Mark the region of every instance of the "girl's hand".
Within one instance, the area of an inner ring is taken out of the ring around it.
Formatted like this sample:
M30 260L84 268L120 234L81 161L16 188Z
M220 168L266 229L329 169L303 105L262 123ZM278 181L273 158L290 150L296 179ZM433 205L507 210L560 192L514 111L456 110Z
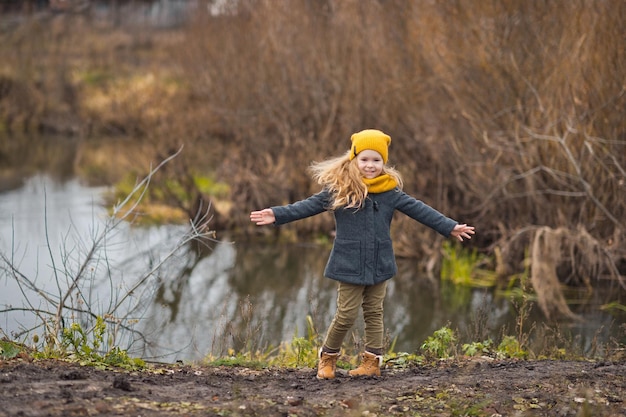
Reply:
M250 220L258 225L258 226L272 224L275 222L275 217L273 211L269 208L258 211L252 211L250 215Z
M472 237L469 235L473 235L475 234L474 230L475 228L471 226L469 226L465 224L457 224L454 228L451 233L451 237L452 236L456 238L460 241L464 241L464 238L469 240Z

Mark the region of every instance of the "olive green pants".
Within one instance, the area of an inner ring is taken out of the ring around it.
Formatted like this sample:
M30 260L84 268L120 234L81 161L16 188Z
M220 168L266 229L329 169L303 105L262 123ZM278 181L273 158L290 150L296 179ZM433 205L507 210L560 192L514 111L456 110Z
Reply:
M338 283L337 310L326 335L324 347L331 351L339 351L345 337L354 324L362 306L365 329L365 349L373 352L382 351L384 327L383 318L383 306L387 281L375 285L367 286L342 283Z

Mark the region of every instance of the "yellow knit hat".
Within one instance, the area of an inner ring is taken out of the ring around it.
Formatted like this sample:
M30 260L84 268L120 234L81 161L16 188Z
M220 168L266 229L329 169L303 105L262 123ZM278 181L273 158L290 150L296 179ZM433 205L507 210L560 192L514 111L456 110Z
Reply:
M379 153L382 157L385 164L387 163L388 157L388 148L391 142L391 137L379 130L371 129L367 129L353 134L351 138L352 145L350 155L350 160L354 159L362 150L373 150Z

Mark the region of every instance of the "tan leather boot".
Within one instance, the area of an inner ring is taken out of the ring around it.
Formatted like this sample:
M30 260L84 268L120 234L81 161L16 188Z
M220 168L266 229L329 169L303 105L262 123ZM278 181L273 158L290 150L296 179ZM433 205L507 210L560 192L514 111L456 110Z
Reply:
M381 376L380 368L382 365L382 356L373 354L366 351L361 355L362 359L358 368L349 371L349 376Z
M319 351L319 357L317 377L319 379L331 379L335 378L336 363L340 353L333 353L323 352L321 348Z

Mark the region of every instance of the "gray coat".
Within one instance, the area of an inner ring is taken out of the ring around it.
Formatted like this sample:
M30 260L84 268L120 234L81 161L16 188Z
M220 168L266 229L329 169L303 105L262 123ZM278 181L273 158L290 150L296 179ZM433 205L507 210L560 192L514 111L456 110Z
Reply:
M334 209L336 232L334 244L324 272L325 276L342 282L363 285L373 285L391 278L398 272L390 234L390 227L394 211L397 210L433 229L447 238L457 223L426 204L397 189L375 194L369 194L363 207L356 209ZM332 199L330 193L325 190L304 200L283 206L272 207L275 218L275 225L280 225L315 215L327 210Z

